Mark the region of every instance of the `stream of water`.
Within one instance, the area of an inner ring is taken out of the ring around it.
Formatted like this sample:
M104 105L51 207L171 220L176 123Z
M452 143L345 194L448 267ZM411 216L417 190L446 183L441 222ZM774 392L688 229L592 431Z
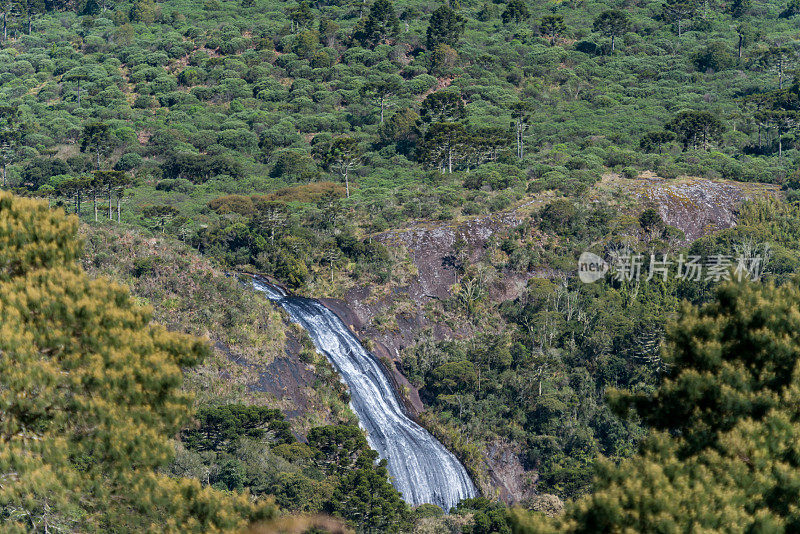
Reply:
M340 374L349 388L352 408L366 432L369 444L387 462L393 485L402 493L404 500L412 505L427 503L438 505L447 511L461 500L475 496L477 492L463 465L432 435L406 415L387 376L374 356L370 354L338 316L316 300L286 295L280 288L255 280L253 286L287 311L295 322L299 323L310 335L317 349L326 356Z

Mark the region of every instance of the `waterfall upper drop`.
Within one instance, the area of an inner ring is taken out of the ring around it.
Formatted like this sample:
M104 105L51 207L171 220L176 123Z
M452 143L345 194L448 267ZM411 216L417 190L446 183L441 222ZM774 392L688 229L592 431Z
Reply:
M278 288L255 280L254 287L284 308L296 322L308 331L317 349L327 357L342 376L350 391L351 406L366 432L369 444L387 461L393 484L411 506L428 503L438 505L447 511L461 500L476 496L476 489L462 464L434 437L405 414L391 385L380 365L336 315L316 300L290 296Z

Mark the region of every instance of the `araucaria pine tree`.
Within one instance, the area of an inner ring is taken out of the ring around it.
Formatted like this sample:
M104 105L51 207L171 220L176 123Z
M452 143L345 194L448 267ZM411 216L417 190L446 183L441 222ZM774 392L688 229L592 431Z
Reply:
M653 429L641 445L639 454L617 465L609 461L600 462L592 494L570 506L564 516L554 521L522 514L517 515L518 531L526 533L653 532L754 532L788 533L800 531L800 384L800 289L796 283L779 287L729 283L720 288L717 301L698 309L687 307L671 330L664 358L670 371L654 394L619 392L610 394L610 402L620 414L634 412Z
M127 531L189 532L236 531L274 512L272 504L254 505L246 495L223 494L194 481L167 478L156 471L169 463L174 453L173 438L192 416L192 397L181 390L182 368L197 365L209 349L203 340L169 332L151 322L151 310L134 302L126 288L103 279L91 280L76 263L81 249L76 237L77 218L47 208L47 203L0 194L0 422L0 511L4 532Z

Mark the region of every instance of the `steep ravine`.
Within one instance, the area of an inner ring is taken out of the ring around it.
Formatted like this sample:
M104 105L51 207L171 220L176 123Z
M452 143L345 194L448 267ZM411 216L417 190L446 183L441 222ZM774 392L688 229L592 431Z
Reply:
M464 323L448 321L435 311L441 299L447 299L453 279L452 269L442 259L454 253L453 246L458 235L466 241L470 262L479 261L487 251L487 244L492 236L522 223L535 211L555 198L552 193L545 192L528 198L512 209L495 214L478 216L461 222L419 222L406 228L390 230L371 237L394 249L406 249L416 273L405 284L388 291L377 291L371 286L351 286L339 299L319 298L319 302L335 313L348 328L358 336L384 365L406 411L415 420L425 409L416 389L403 375L397 364L401 351L425 338L438 340L466 338L474 334ZM621 212L636 215L645 207L656 207L666 222L683 230L689 242L712 231L735 225L738 205L744 199L777 194L773 185L687 178L669 181L647 176L632 180L609 174L588 195L589 200L615 205ZM524 501L535 495L536 471L524 471L519 456L519 444L498 439L487 444L482 464L469 465L482 493L488 496L496 496L509 503ZM489 289L491 302L499 302L516 297L530 278L556 276L560 273L534 269L529 272L502 272ZM388 328L380 328L375 317L392 318L393 324ZM275 393L280 399L286 394L276 382ZM286 378L278 369L277 383Z

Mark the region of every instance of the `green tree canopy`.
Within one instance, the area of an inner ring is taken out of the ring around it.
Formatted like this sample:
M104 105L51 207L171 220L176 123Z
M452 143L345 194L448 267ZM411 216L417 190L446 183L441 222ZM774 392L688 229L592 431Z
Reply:
M679 38L682 34L682 24L684 20L691 19L694 15L698 6L693 0L667 0L662 6L662 18L668 22L677 22L678 32Z
M452 173L454 164L462 159L471 142L466 128L463 124L454 122L436 122L429 127L419 148L421 159L429 165L440 168L442 173L446 172Z
M615 49L615 38L624 34L628 29L630 25L630 20L625 12L618 10L605 10L595 20L593 26L594 31L598 31L611 38L611 47L612 53Z
M707 150L708 142L713 139L718 139L724 130L724 126L718 117L712 113L707 111L693 110L687 110L681 112L666 125L666 129L675 133L679 141L683 144L684 150L688 149L689 147L696 148L700 145Z
M349 172L360 163L362 154L362 149L356 139L349 137L341 137L334 140L324 157L324 161L327 166L336 170L345 182L347 198L350 194L349 181Z
M323 506L326 511L336 516L347 518L355 523L361 532L398 532L402 527L406 527L409 515L408 507L394 487L389 483L387 465L385 460L378 461L378 454L370 448L362 430L358 426L341 424L312 428L308 435L308 444L318 451L317 463L326 473L337 476L337 483L332 496Z
M455 121L464 118L466 112L464 103L459 92L455 90L441 90L433 93L427 96L423 102L420 109L420 117L425 123L448 122Z
M110 152L113 146L113 139L110 127L107 123L97 121L88 123L84 128L81 138L81 151L94 152L96 160L97 170L101 169L101 157L107 156Z
M671 131L665 130L663 131L651 132L644 135L640 142L640 148L648 152L656 152L661 153L664 145L675 140L675 134Z
M199 450L213 450L217 451L231 449L240 437L257 438L264 438L269 430L273 432L278 443L292 443L294 438L289 429L289 425L284 419L280 410L259 406L246 406L239 403L215 407L204 407L199 410L197 416L197 427L184 430L182 434L182 439L187 447Z
M390 0L376 0L370 8L368 16L364 20L363 25L358 26L353 36L355 40L366 46L374 46L383 42L388 39L394 38L398 36L400 32L400 22L395 12L394 7Z
M454 47L464 31L467 20L449 6L443 5L438 8L432 13L426 35L427 39L426 43L429 50L433 50L438 44L446 44Z
M712 41L699 49L692 57L692 62L697 70L704 72L718 72L732 67L735 62L733 55L729 46L723 41Z
M0 106L0 168L2 171L2 187L7 187L7 166L15 162L18 157L18 148L21 138L22 125L20 123L19 108L15 106Z
M523 0L509 0L505 10L502 15L502 19L505 24L513 23L518 24L523 21L528 19L530 16L527 6Z
M653 394L616 391L610 394L610 403L621 415L632 410L653 428L636 456L617 465L607 460L599 464L593 494L569 506L565 516L553 521L517 514L518 533L566 532L677 532L696 531L753 532L796 532L800 526L800 513L795 505L800 498L800 342L796 334L800 326L800 291L796 281L780 287L730 282L720 288L716 301L699 308L685 306L678 321L670 327L665 359L670 369L661 386Z
M795 50L787 46L772 46L762 53L758 58L759 63L766 68L773 68L777 71L779 79L779 90L783 89L783 80L785 71L791 68L797 58L797 54Z
M551 44L554 44L559 35L566 31L566 26L562 15L553 15L552 14L543 16L539 23L539 30L541 34L548 37Z
M155 524L164 532L236 530L272 511L270 506L253 506L245 496L221 494L194 481L170 479L156 472L170 461L174 452L172 437L190 419L192 398L181 390L182 368L196 365L208 352L206 341L166 331L163 327L151 323L152 311L133 302L126 288L102 279L90 280L76 264L81 249L75 237L77 219L49 209L46 203L0 194L0 355L0 434L4 444L0 451L0 471L3 477L0 496L5 531L103 530L106 525L122 525L131 530L150 530Z
M142 213L142 217L150 222L150 224L159 229L163 233L166 225L170 220L179 215L179 210L169 205L151 205L143 208Z
M371 80L362 87L361 92L364 96L372 100L378 107L380 111L380 124L384 125L384 118L385 110L393 105L392 98L402 90L402 79L399 75L393 74L383 75Z
M728 10L731 15L734 19L738 19L747 14L750 10L752 6L751 0L732 0L728 6Z
M314 20L314 17L309 1L302 1L288 10L288 14L289 18L292 23L292 30L308 27Z

